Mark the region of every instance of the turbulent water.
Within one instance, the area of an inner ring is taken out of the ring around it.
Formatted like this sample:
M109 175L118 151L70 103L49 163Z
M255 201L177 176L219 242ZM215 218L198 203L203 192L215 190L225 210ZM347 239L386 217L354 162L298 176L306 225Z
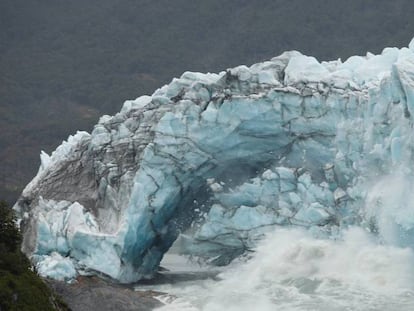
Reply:
M314 237L309 231L296 228L280 228L268 234L248 260L241 260L222 270L213 278L155 286L154 288L167 294L158 298L166 305L158 311L198 310L209 311L225 310L230 311L255 310L259 311L276 310L297 311L301 310L334 311L346 310L409 311L414 310L414 250L409 247L397 246L397 240L406 239L398 230L389 219L396 216L403 223L411 219L411 205L413 194L413 181L400 173L378 178L368 190L366 203L361 209L367 214L376 214L378 218L378 225L383 234L379 237L377 233L358 227L351 227L337 233L329 238ZM195 274L202 273L203 269L192 265L182 258L181 266L167 255L164 262L172 271L192 270Z
M271 234L260 245L251 260L234 264L219 274L218 278L155 286L152 288L169 294L159 298L167 305L157 310L163 311L182 310L228 311L256 310L260 311L275 310L382 310L398 310L403 311L414 310L414 252L410 249L383 245L373 236L359 228L351 228L342 234L341 240L324 240L312 238L307 232L297 229L280 229Z

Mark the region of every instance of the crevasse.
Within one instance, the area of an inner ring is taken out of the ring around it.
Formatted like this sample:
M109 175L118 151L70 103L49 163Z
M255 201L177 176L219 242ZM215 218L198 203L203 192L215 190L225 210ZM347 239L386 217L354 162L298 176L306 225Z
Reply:
M42 274L62 279L74 277L78 272L103 274L125 283L152 276L164 255L181 232L180 240L183 252L203 257L216 264L225 264L245 251L252 249L265 233L281 226L298 226L306 228L310 234L323 238L340 238L342 229L351 226L359 226L378 235L387 244L414 247L413 173L410 165L413 156L414 72L414 44L408 48L387 48L379 55L354 56L345 61L321 62L297 52L287 52L266 62L229 69L218 74L186 73L159 89L152 95L125 102L120 112L113 116L103 116L90 134L81 131L72 136L49 156L42 152L40 171L24 190L14 209L20 213L24 238L23 249L37 265Z

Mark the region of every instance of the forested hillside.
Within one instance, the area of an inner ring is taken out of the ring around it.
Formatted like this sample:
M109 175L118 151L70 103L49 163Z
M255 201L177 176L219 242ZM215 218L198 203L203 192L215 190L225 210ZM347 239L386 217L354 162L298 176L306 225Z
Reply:
M113 113L119 110L123 101L150 93L184 71L218 71L241 63L249 64L273 57L286 50L295 49L323 60L340 58L344 59L353 54L364 54L367 50L378 53L383 46L406 46L414 35L414 2L410 0L236 0L151 0L0 0L0 190L0 196L12 203L24 186L37 171L40 150L51 151L70 134L79 129L90 131L100 115Z
M20 251L21 235L15 224L15 218L12 211L5 202L0 201L0 310L9 311L27 311L31 310L35 311L42 310L46 311L51 310L63 310L68 311L69 309L63 301L50 290L34 271L25 255Z

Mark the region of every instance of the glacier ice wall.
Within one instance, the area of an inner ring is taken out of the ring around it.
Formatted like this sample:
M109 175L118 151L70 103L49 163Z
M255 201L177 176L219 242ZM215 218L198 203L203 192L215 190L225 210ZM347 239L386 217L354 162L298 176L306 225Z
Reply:
M287 52L266 62L229 69L218 74L186 73L159 89L152 95L125 102L120 112L113 116L103 116L90 134L82 131L70 137L49 156L42 152L40 169L37 175L26 187L14 208L20 213L24 238L23 249L46 275L56 275L53 269L56 258L64 258L63 275L68 278L77 273L99 273L123 282L132 282L154 274L163 255L182 232L186 233L179 239L185 252L211 259L217 264L225 264L244 251L252 249L263 234L279 226L301 226L320 237L337 236L342 228L355 224L375 233L387 243L403 246L414 246L414 209L411 198L414 178L411 168L413 153L414 79L414 43L408 48L387 48L379 55L354 56L345 61L321 62L297 52Z

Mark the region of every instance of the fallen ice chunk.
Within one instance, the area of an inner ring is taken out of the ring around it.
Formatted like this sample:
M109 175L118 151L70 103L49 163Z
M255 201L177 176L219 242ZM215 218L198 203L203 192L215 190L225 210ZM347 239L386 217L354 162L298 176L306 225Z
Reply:
M61 281L66 281L75 278L77 274L75 268L71 259L63 257L59 254L56 251L47 256L43 256L43 258L36 266L37 271L40 276L50 278Z

